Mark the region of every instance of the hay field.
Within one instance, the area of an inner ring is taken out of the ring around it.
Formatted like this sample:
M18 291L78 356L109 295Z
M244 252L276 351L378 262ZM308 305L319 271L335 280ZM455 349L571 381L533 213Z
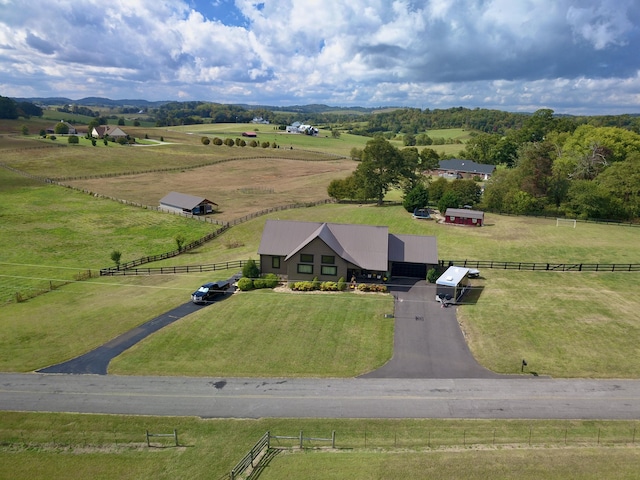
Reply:
M162 172L122 176L113 178L85 179L67 182L72 186L109 196L151 206L158 206L160 199L170 191L175 191L203 197L218 203L218 212L211 217L217 220L227 222L261 210L275 206L317 201L328 198L327 187L330 181L337 178L344 178L352 172L357 164L351 160L341 159L322 161L305 161L282 158L260 158L256 159L240 159L192 169L170 172Z

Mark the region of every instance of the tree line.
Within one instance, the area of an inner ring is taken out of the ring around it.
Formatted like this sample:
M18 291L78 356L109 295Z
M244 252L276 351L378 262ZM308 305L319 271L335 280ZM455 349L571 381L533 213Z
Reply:
M369 141L363 150L354 149L350 156L360 164L348 178L332 181L328 187L328 194L335 199L374 200L381 204L391 187L403 190L403 204L408 211L432 204L441 208L470 206L494 212L633 221L640 219L640 134L627 128L575 122L570 117L555 117L552 110L542 109L527 117L522 125L499 134L478 133L470 140L460 154L461 158L497 166L489 181L483 182L478 179L459 179L451 181L441 177L431 178L428 174L437 167L440 159L433 149L425 148L420 151L415 147L397 148L379 134Z

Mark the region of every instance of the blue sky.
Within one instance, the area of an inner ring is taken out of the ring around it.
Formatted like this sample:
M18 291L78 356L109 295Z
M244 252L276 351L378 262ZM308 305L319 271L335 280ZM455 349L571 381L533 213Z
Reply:
M383 0L108 0L30 0L26 9L24 0L0 0L0 95L15 97L64 96L73 99L96 95L113 99L186 100L287 106L316 103L339 106L446 108L457 106L522 111L550 108L559 113L588 114L640 113L640 2L636 0Z

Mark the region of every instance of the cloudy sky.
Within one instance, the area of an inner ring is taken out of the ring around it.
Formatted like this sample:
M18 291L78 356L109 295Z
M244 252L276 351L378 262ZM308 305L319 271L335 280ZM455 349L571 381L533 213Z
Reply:
M590 114L640 113L640 0L167 0L0 0L0 95L14 97L64 96L75 100L92 95L115 99L186 100L275 105L323 104L339 106L407 106L421 108L444 108L462 106L526 112L548 107L559 113Z

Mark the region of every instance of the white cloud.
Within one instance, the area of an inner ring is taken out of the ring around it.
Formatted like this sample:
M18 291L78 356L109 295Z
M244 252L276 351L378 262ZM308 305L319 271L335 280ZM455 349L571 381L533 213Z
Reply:
M305 0L236 0L232 9L228 0L87 0L71 3L65 0L32 0L26 10L19 0L0 0L0 94L16 96L68 96L75 99L83 92L116 98L188 99L265 104L320 103L359 105L404 105L437 109L457 105L514 109L536 109L537 102L558 111L589 109L640 111L639 46L640 5L634 0L445 0ZM215 13L233 10L226 18Z

